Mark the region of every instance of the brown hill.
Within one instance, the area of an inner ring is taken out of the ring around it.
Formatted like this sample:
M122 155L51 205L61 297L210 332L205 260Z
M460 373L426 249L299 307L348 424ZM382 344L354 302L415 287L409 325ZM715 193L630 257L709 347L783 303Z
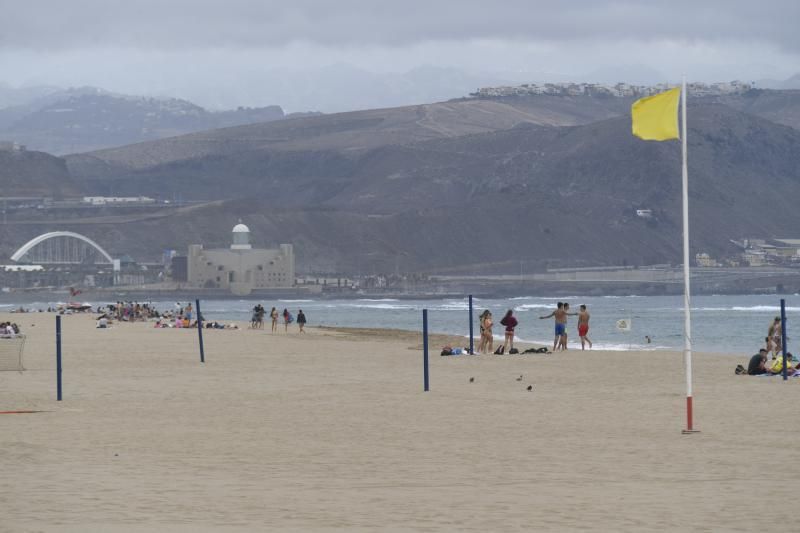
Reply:
M79 178L104 178L189 160L218 157L257 150L267 152L336 151L351 153L380 146L393 145L506 129L521 123L552 125L571 125L587 123L623 114L630 103L622 99L609 98L548 96L544 97L501 101L469 99L425 105L358 111L328 115L302 117L281 121L226 128L72 156L68 156L71 171Z
M183 248L188 242L227 245L230 228L240 216L250 225L258 243L294 242L302 271L405 272L455 267L476 272L488 264L504 264L510 273L549 265L641 264L681 261L680 154L678 142L643 142L631 136L629 117L618 117L582 126L558 127L525 124L506 130L434 139L402 145L381 145L346 153L332 149L301 151L252 149L140 169L123 180L140 193L158 192L176 184L182 190L245 198L181 210L166 218L80 226L83 230L119 253L151 258L165 248ZM706 251L716 255L728 249L728 239L746 236L788 236L800 225L795 199L800 196L800 132L721 105L700 105L689 108L689 161L693 252ZM635 208L652 209L656 217L648 221L635 216Z
M66 195L75 195L80 193L80 189L75 185L67 169L66 162L62 159L45 153L33 151L18 151L0 150L0 184L2 184L0 195L5 197L18 196L37 196L60 197Z

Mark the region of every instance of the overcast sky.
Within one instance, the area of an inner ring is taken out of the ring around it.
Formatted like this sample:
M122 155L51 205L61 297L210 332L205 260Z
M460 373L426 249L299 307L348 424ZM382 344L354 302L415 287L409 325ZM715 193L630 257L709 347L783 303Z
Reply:
M62 86L93 85L121 93L181 96L210 107L280 104L292 111L315 109L326 111L455 97L481 83L563 80L652 82L677 80L684 71L690 79L702 81L784 79L800 72L800 1L709 1L511 0L345 0L227 1L181 0L67 0L38 1L0 0L0 82L11 85L50 84ZM459 69L455 71L420 70L410 76L399 75L422 66Z

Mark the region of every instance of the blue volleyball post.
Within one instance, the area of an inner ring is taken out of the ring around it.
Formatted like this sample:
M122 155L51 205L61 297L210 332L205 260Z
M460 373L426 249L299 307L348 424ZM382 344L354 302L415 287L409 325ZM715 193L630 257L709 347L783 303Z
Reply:
M469 294L469 328L470 344L469 351L470 355L474 355L474 351L473 328L473 296Z
M202 319L199 299L196 299L196 306L197 320L196 322L197 326L199 343L200 355L200 362L204 364L204 348L202 332Z
M429 362L428 339L428 326L427 309L423 309L423 359L424 381L424 390L425 392L429 391Z
M785 299L781 299L781 326L782 346L783 368L782 373L784 381L788 379L787 365L787 350L786 341L787 337L786 332L786 324L785 303Z
M56 347L57 393L57 401L62 401L62 360L61 337L62 328L61 327L61 315L56 315Z

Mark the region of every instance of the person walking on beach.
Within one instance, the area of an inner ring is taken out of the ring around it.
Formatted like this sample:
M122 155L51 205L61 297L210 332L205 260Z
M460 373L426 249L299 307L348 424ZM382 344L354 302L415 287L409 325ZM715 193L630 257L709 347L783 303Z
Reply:
M487 309L480 315L479 320L480 334L481 336L478 349L478 353L492 353L493 349L493 335L492 331L493 321L491 312Z
M304 333L304 327L306 323L306 319L305 315L302 310L301 308L298 312L297 317L297 321L299 328L299 333Z
M272 323L272 327L271 331L272 333L276 332L278 319L279 314L274 306L273 306L271 310L270 315Z
M557 309L548 315L538 317L541 319L546 319L554 316L555 328L555 333L553 351L555 352L561 341L561 337L565 334L566 330L567 315L564 309L564 302L557 302Z
M258 304L253 308L251 318L250 329L256 329L258 321L259 304Z
M591 350L592 346L592 341L588 337L590 315L585 304L581 304L578 316L578 332L581 342L582 350L585 350L585 343L588 343Z
M509 309L503 318L500 323L506 327L505 331L504 348L506 353L510 353L513 348L514 330L519 323L513 315L513 310Z
M285 332L288 332L288 326L291 320L291 316L287 308L284 308L282 315L284 320L285 330Z

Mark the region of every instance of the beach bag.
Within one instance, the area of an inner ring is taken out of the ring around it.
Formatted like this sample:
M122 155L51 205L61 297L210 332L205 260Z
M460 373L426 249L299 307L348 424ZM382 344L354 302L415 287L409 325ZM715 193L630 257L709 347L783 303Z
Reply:
M504 353L504 345L500 345L495 351L494 354L497 355L503 355Z
M518 354L519 352L520 351L516 348L511 348L508 353L511 354Z

